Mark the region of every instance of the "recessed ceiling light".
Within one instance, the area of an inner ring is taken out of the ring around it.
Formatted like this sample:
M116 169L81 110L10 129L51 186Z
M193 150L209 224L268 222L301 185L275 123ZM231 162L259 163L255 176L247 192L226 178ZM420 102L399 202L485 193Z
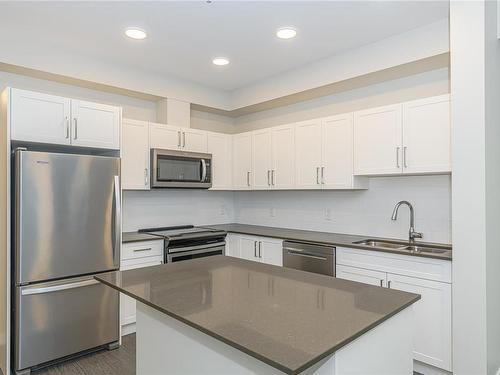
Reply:
M147 33L143 30L138 28L129 28L125 30L125 32L126 36L130 37L130 38L139 40L144 39L147 37Z
M293 28L289 27L285 27L277 30L276 35L278 38L283 39L290 39L295 37L297 33L297 31Z
M229 64L229 60L227 58L221 57L217 57L212 60L213 64L221 66L227 65Z

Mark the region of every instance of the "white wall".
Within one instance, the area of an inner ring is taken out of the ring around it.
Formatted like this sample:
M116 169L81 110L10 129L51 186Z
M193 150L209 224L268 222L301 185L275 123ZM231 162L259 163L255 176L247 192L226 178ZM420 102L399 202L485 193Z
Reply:
M449 92L449 69L444 68L377 84L299 103L283 107L255 113L236 118L234 122L236 132L243 132L278 125L348 112L425 97L444 94Z
M66 96L77 99L92 101L113 105L123 106L123 117L140 120L149 121L156 121L156 103L150 101L137 99L126 96L113 94L104 92L55 82L47 80L39 79L11 73L0 71L0 93L7 86L18 88L43 92L55 95Z
M191 110L191 127L197 129L212 131L230 134L234 133L236 129L234 125L235 119L230 117L212 113L194 110Z
M401 207L397 221L390 221L393 206L400 200L408 200L414 205L417 231L423 232L425 241L449 243L451 236L451 185L449 176L417 176L413 177L401 177L371 178L369 190L357 191L271 191L235 192L235 204L234 215L236 222L249 224L275 226L301 229L398 238L408 238L409 216L407 207Z
M124 191L123 196L123 231L134 231L141 228L189 224L197 225L227 223L234 222L233 203L233 193L223 191L162 189L150 191Z

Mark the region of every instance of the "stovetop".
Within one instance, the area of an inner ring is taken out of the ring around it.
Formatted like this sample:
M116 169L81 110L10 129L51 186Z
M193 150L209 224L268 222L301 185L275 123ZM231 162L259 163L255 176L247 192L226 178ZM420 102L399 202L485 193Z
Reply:
M171 241L175 240L184 239L192 239L209 237L216 236L225 236L227 232L222 230L200 227L195 227L192 225L187 225L183 226L164 227L154 228L147 228L141 229L137 232L146 233L162 237Z

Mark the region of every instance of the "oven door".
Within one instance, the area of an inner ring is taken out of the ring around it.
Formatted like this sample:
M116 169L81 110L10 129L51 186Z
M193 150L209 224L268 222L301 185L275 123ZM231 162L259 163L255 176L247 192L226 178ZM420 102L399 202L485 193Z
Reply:
M181 247L173 249L167 249L167 257L166 261L169 263L204 257L216 255L225 255L225 242L217 242L217 243L198 245L195 246Z
M177 188L205 188L207 189L211 187L211 154L197 153L173 150L151 149L151 183L153 188L162 188L166 187Z

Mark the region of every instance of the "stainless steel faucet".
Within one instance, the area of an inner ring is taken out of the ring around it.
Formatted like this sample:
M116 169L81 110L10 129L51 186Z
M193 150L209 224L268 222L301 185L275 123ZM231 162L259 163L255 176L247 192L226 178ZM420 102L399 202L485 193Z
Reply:
M403 204L407 205L409 208L410 217L409 238L409 242L411 243L415 242L416 237L417 238L422 238L423 234L419 232L415 232L414 225L414 210L412 204L407 201L400 201L395 205L391 218L393 221L397 220L397 216L399 207Z

